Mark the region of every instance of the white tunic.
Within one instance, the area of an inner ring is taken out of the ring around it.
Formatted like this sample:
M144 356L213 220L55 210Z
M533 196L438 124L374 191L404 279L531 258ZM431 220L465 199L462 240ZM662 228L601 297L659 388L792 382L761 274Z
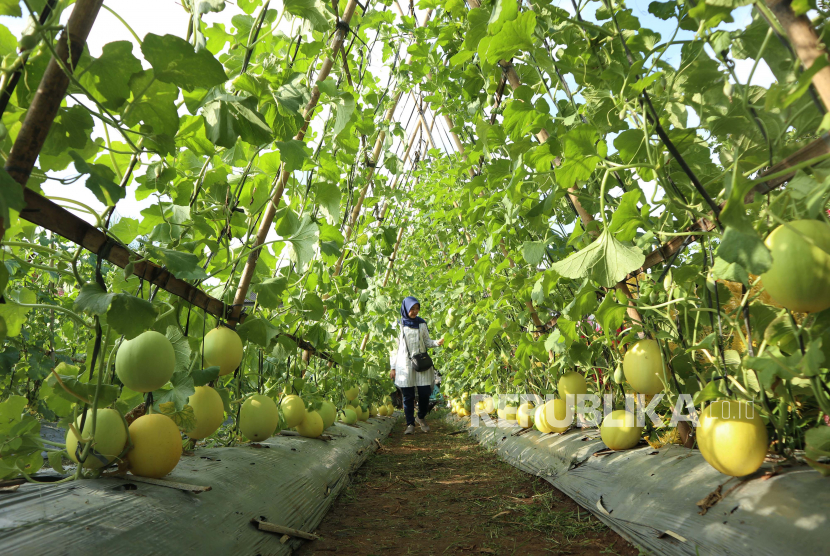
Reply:
M434 368L423 372L413 371L407 352L407 345L411 355L424 352L429 348L435 348L439 347L438 343L430 338L427 324L421 323L418 329L403 327L403 335L406 345L401 341L400 323L396 323L399 328L397 336L398 346L390 357L390 367L396 371L395 382L396 386L401 387L424 386L432 386L434 381Z

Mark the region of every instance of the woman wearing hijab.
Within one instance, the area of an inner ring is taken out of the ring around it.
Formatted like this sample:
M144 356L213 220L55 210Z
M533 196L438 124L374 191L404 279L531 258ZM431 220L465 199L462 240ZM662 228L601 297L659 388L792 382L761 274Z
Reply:
M424 353L427 349L441 346L444 342L443 338L436 342L430 338L426 321L418 316L420 305L417 299L410 296L402 301L400 327L397 350L392 354L390 376L403 394L403 406L407 426L404 434L413 434L416 422L424 433L430 430L424 419L428 411L430 398L435 377L434 368L424 371L416 371L411 362L411 356L420 353ZM414 404L416 387L419 400L418 418L414 414Z

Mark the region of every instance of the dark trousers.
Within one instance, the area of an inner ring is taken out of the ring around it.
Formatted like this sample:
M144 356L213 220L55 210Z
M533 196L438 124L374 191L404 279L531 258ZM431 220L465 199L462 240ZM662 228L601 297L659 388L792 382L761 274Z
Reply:
M426 386L408 387L400 387L403 397L403 408L407 425L414 425L415 421L414 416L415 391L417 387L418 397L418 417L422 420L426 415L429 408L429 401L432 391L432 385L424 385Z

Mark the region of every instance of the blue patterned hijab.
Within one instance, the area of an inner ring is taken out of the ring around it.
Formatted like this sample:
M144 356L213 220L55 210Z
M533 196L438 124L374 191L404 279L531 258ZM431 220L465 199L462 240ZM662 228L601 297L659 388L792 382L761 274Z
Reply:
M415 297L409 296L403 300L401 308L401 322L403 326L417 329L421 323L427 324L426 322L422 317L410 318L408 312L416 305L421 305Z

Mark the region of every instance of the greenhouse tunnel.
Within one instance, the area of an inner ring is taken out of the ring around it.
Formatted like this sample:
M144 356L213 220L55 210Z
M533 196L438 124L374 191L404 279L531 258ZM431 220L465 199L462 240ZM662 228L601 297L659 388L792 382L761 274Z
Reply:
M830 65L830 6L823 0L446 0L142 0L5 0L0 3L0 250L0 555L149 554L533 554L824 555L830 550Z

